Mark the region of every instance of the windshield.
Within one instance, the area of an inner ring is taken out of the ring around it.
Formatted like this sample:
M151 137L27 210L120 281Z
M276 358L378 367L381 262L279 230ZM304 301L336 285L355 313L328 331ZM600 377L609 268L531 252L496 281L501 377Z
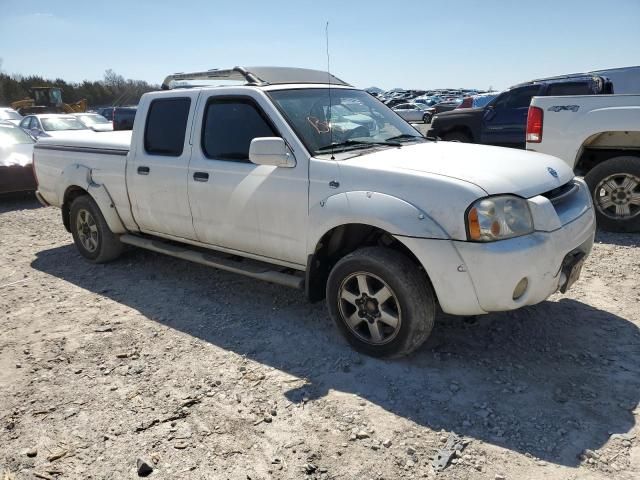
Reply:
M84 125L89 126L99 124L110 124L111 122L101 115L97 114L92 115L78 115L77 117Z
M33 139L21 129L12 125L0 124L0 147L4 147L17 144L28 144L35 143Z
M41 118L41 122L43 127L45 131L77 130L87 129L87 127L77 119L74 117L51 117L47 118Z
M19 120L23 118L17 111L7 110L0 110L0 120Z
M313 155L326 154L333 144L335 152L368 147L372 145L390 145L384 142L413 141L425 141L421 134L378 100L363 91L348 89L332 89L330 98L328 88L308 89L276 90L269 93L292 127Z

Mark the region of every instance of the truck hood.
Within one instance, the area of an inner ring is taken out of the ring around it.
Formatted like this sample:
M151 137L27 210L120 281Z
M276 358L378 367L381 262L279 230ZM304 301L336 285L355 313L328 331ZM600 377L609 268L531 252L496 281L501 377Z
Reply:
M417 174L429 174L445 176L468 182L481 188L490 195L508 193L519 195L525 198L530 198L558 187L570 181L574 176L573 171L561 160L555 157L543 154L507 148L452 142L438 141L407 145L400 148L387 149L346 159L344 163L353 166L390 172L397 171L411 171Z

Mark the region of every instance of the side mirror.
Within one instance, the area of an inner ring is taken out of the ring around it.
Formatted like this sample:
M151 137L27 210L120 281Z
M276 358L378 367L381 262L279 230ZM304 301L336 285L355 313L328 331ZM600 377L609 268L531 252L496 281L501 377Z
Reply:
M259 165L266 165L289 168L295 167L296 161L292 154L290 153L285 141L279 137L258 137L251 141L249 152L249 158L252 163Z

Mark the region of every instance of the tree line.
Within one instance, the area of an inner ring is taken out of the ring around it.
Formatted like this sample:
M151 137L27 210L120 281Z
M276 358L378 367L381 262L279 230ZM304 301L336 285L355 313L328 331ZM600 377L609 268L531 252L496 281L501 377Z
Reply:
M73 103L82 99L86 99L90 107L118 105L136 105L143 93L160 89L157 85L150 84L145 81L127 79L110 69L105 71L104 78L98 81L85 80L77 83L69 82L59 78L49 79L36 75L25 76L19 75L12 75L0 72L0 106L8 106L15 101L31 97L29 89L33 87L48 86L61 88L64 103Z

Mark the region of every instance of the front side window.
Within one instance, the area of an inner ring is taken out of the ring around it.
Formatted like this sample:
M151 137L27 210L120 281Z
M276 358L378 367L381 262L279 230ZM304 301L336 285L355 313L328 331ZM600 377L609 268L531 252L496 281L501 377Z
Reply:
M539 85L534 85L516 89L510 91L506 101L505 108L509 108L513 109L518 108L528 108L531 102L532 97L538 93L539 89Z
M147 153L156 155L173 156L178 156L182 155L186 133L186 129L191 102L190 98L180 97L182 98L173 98L153 100L150 105L146 121L144 144L145 149Z
M259 137L272 137L279 136L269 122L266 117L252 100L247 99L229 98L214 99L209 101L205 113L202 137L202 148L206 157L213 159L236 161L249 161L249 150L252 139Z
M420 133L385 105L364 91L350 89L307 88L303 89L275 90L268 93L312 155L328 154L335 152L354 150L380 145L395 145L399 142L416 141L426 141Z
M25 117L20 123L20 127L27 130L31 128L30 126L32 118L30 117Z

